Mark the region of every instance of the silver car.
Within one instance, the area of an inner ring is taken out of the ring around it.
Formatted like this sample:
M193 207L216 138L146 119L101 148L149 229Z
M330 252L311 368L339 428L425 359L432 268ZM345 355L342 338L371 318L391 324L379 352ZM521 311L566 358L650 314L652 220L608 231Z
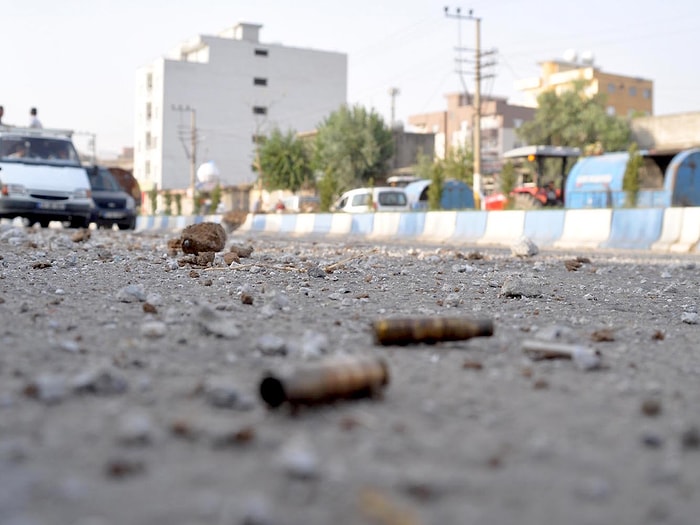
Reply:
M82 166L71 139L71 131L28 128L0 127L0 218L10 218L23 217L30 225L38 223L45 228L52 221L68 222L71 227L88 227L94 202L91 197L91 188L86 171Z

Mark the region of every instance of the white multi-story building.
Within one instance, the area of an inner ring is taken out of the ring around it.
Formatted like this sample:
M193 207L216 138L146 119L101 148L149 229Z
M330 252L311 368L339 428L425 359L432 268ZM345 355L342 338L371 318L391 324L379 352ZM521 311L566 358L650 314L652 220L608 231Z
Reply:
M193 170L206 162L213 162L219 170L221 186L249 185L257 179L253 167L258 140L274 129L300 131L312 130L326 117L347 101L347 54L261 43L258 39L261 25L240 23L214 36L200 35L183 43L167 55L136 71L134 174L143 189L183 189L191 187Z

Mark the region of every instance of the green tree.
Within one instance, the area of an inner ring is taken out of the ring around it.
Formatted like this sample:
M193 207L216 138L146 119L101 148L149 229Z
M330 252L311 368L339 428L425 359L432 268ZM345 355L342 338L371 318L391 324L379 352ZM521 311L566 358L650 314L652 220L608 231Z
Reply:
M446 158L440 161L443 173L443 180L449 180L453 179L465 182L468 186L473 186L473 167L474 159L473 152L469 149L465 147L458 147L449 150Z
M304 186L313 182L313 172L310 154L305 143L291 130L283 134L279 129L274 129L259 148L259 167L264 187L269 190L289 190L295 193Z
M158 189L155 183L148 192L149 202L151 210L151 214L154 215L156 214L158 205Z
M169 192L171 191L166 190L163 194L164 206L165 207L164 214L168 216L172 215L172 209L173 195Z
M518 178L515 167L509 159L504 165L500 174L499 189L508 200L510 203L510 195L516 186Z
M625 119L608 115L605 110L605 97L601 94L591 97L585 95L585 82L575 82L572 90L557 94L550 90L539 95L534 120L524 123L517 131L518 135L530 144L575 147L585 150L598 143L604 151L619 151L627 148L631 134L629 123Z
M441 162L436 162L429 156L420 152L417 156L417 163L415 167L415 175L421 179L430 179L431 183L428 187L428 209L432 211L440 210L444 179L443 175L444 167Z
M178 193L174 195L175 206L176 208L176 213L178 216L182 215L182 193Z
M431 211L436 211L442 208L441 203L443 188L443 184L445 179L444 174L444 169L442 165L438 163L433 165L430 178L431 182L428 188L428 209Z
M217 208L222 199L222 189L220 184L217 184L210 194L211 203L210 208L210 212L214 212Z
M381 117L374 110L368 111L363 107L358 105L351 107L344 105L334 112L319 125L315 143L315 164L325 173L332 173L338 191L343 191L364 184L372 178L380 178L386 173L389 160L393 153L393 135Z
M327 172L317 180L316 184L319 194L319 205L320 211L325 212L329 211L335 197L338 193L338 185L335 177L331 172Z
M631 207L635 207L637 203L637 199L640 188L640 170L643 164L643 159L638 150L637 144L634 141L628 148L629 157L623 177L623 189L625 192L625 201L627 206Z

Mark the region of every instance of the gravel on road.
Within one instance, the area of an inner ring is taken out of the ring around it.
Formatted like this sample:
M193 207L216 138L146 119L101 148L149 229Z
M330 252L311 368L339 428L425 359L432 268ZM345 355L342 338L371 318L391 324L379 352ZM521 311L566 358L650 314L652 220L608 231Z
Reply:
M697 524L700 511L700 366L699 335L700 267L695 256L603 251L533 251L519 257L504 249L349 238L301 238L231 233L222 252L195 255L176 252L175 233L34 229L5 224L0 225L0 523L9 525L238 524L442 524ZM270 409L258 392L263 377L337 359L379 358L387 365L388 383L364 398ZM460 317L493 322L493 336L401 346L377 344L372 328L377 319Z

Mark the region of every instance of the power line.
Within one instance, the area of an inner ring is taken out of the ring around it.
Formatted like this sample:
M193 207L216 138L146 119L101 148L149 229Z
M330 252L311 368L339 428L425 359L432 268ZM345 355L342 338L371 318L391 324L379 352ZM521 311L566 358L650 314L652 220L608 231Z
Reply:
M458 55L457 61L458 65L458 71L465 93L465 102L468 106L468 94L464 77L465 72L462 68L462 63L468 63L469 59L462 59L461 52L468 50L461 46L461 21L466 20L471 20L475 22L476 46L474 50L474 60L475 86L473 105L474 112L473 133L473 150L474 162L473 189L476 199L480 199L481 191L481 92L482 68L493 66L496 62L482 63L482 57L495 54L495 49L481 51L480 27L481 19L473 15L473 10L469 10L468 14L463 15L460 8L456 8L455 13L450 13L449 8L444 7L445 17L457 19L458 23L458 45L457 49ZM445 129L445 140L447 143L447 129ZM484 75L488 77L493 75Z
M186 155L190 162L190 188L191 196L194 200L196 183L196 168L197 146L197 139L198 141L196 122L196 110L188 105L177 105L173 104L172 109L181 113L188 112L190 113L190 128L191 138L190 146L189 150L183 136L179 137L181 138Z

